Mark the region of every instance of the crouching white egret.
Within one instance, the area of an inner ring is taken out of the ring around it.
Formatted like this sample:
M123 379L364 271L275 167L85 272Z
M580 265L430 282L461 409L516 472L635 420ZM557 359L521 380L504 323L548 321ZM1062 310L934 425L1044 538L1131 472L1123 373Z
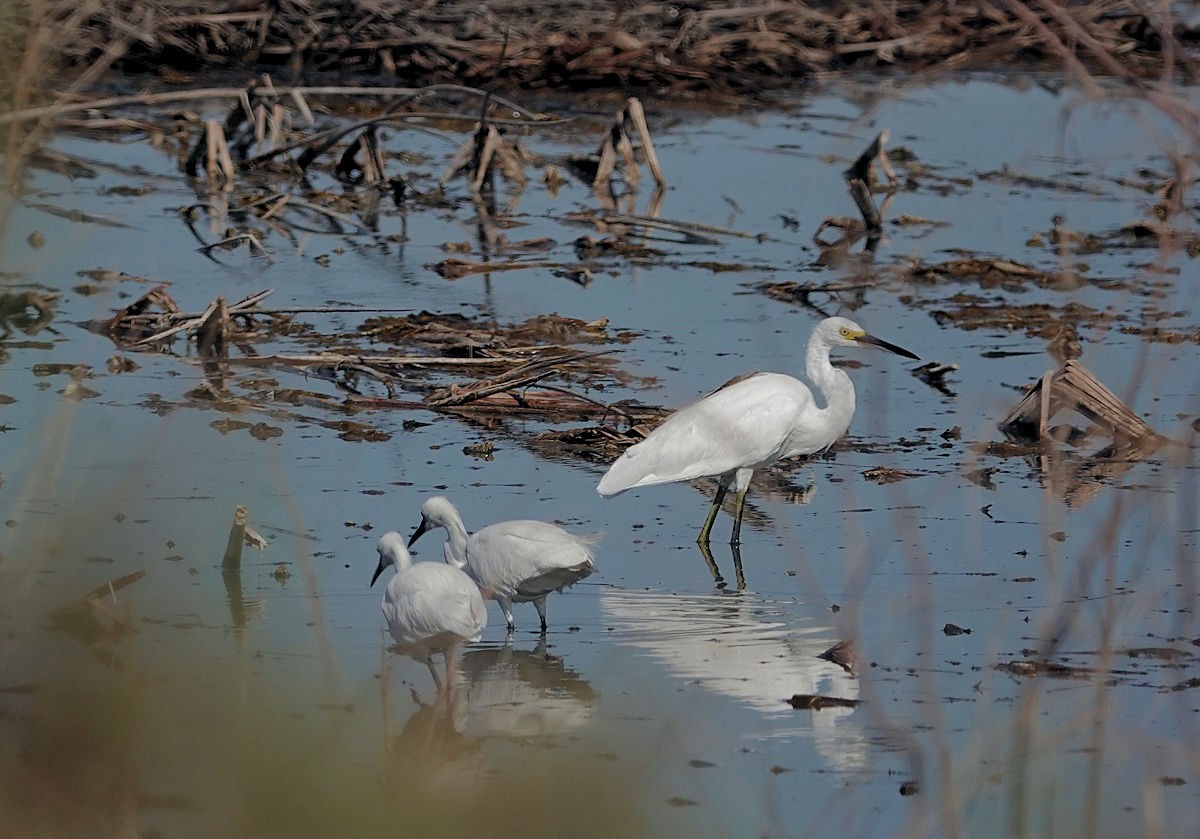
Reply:
M633 488L713 476L719 481L715 497L697 541L707 545L715 517L731 482L736 488L735 518L730 544L738 545L746 492L753 472L778 460L823 451L846 432L855 410L855 390L848 374L830 363L830 350L836 347L876 346L915 360L916 354L868 334L860 325L846 318L832 317L817 323L807 344L805 372L824 398L825 406L821 408L809 387L792 376L761 371L736 380L671 415L640 442L629 448L611 465L596 489L605 498Z
M426 500L421 508L421 521L408 542L409 548L428 530L442 526L447 532L444 554L447 563L464 570L476 581L486 597L493 598L499 603L511 632L515 627L512 612L512 602L533 602L538 612L543 633L547 628L546 600L549 593L562 590L593 573L595 566L592 548L595 539L575 535L553 524L535 520L516 520L494 523L469 536L457 509L446 497L436 496Z
M382 535L377 544L379 561L371 581L372 587L387 565L393 565L397 571L387 585L381 606L390 633L398 646L412 657L425 662L439 691L443 688L432 662L432 653L440 651L444 658L447 686L451 685L456 647L463 642L479 640L487 621L486 607L477 584L463 571L447 564L430 562L413 563L402 536L393 531Z

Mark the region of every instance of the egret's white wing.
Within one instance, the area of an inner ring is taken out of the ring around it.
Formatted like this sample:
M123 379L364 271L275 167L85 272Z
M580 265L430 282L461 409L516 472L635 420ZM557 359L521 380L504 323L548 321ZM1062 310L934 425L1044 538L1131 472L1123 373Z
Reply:
M789 449L788 442L801 415L814 405L812 394L804 384L789 376L775 373L759 373L725 387L674 413L641 442L628 449L610 468L597 487L601 495L610 496L634 487L688 480L700 477L720 475L777 459Z
M533 520L512 520L491 525L482 529L470 537L467 550L467 569L485 591L492 595L512 597L519 592L540 593L562 588L591 573L594 567L592 539L576 535L550 523ZM539 592L527 591L531 585Z
M382 609L392 635L399 644L412 645L450 634L471 641L478 640L486 623L486 609L477 586L465 573L451 566L437 563L417 563L394 576L389 582Z

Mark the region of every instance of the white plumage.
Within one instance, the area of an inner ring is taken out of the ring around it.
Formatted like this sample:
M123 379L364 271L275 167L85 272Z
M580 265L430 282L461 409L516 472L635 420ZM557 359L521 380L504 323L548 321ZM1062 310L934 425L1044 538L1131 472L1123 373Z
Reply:
M477 584L460 569L446 564L426 562L413 564L401 534L393 531L382 535L377 544L379 559L371 586L389 564L397 569L386 588L381 606L390 633L398 646L414 658L425 661L439 689L441 685L431 660L432 652L443 652L448 686L452 682L453 654L460 643L479 640L487 621L486 607Z
M730 544L738 544L745 497L753 471L781 459L823 451L846 432L855 410L855 390L848 374L830 363L830 350L835 347L876 346L916 360L915 354L872 336L851 320L835 316L817 324L807 344L805 371L824 397L825 407L820 406L807 385L786 374L759 372L734 381L671 415L642 441L629 448L610 467L596 489L605 498L636 487L691 480L707 476L719 477L717 493L697 541L707 543L716 514L731 482L736 487L735 518Z
M593 538L578 536L550 523L534 520L514 520L492 524L469 536L458 510L446 497L437 496L426 499L421 509L421 522L407 543L411 547L426 530L441 527L448 533L443 553L447 563L464 570L476 581L486 597L495 598L503 611L510 631L515 628L512 613L512 602L533 602L541 620L541 630L546 631L546 599L549 593L562 590L594 572Z

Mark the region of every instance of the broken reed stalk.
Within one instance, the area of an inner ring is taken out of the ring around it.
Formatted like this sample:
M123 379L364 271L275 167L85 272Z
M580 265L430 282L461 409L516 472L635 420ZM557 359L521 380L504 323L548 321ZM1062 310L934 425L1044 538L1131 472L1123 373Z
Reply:
M240 505L236 507L222 563L222 568L227 571L240 570L242 551L245 542L248 519L248 511L246 506Z
M222 294L212 304L209 311L197 328L197 352L202 357L225 357L230 329L230 314Z
M627 110L640 137L647 164L659 188L665 188L667 183L656 153L645 116L644 110L638 98L632 96L627 102Z
M872 166L875 160L879 160L893 187L896 183L894 173L887 159L884 147L888 137L887 129L880 132L856 160L853 165L843 173L848 185L850 194L861 214L869 236L877 238L882 231L882 220L872 194Z
M654 147L642 105L636 97L630 97L616 114L596 154L598 161L592 184L593 191L599 191L604 186L612 187L611 182L619 158L624 163L626 180L630 188L636 188L640 178L629 130L630 124L637 131L648 166L659 188L666 188L666 181Z

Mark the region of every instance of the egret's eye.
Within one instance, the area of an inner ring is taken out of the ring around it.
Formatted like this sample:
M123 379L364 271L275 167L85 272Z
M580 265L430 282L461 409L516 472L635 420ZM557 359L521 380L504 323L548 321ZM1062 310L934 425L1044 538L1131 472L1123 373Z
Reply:
M851 332L847 327L843 327L839 330L842 336L848 338L851 336Z

